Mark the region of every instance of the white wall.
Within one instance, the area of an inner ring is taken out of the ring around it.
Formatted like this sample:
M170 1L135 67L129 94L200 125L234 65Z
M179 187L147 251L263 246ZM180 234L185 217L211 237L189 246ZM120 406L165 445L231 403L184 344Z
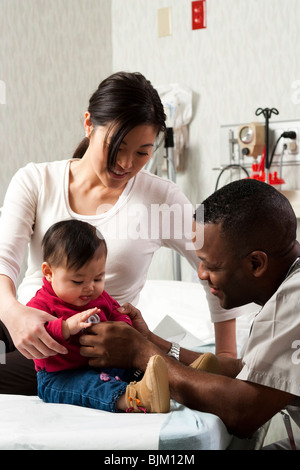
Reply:
M0 80L6 84L6 104L0 104L0 207L10 178L16 170L30 161L47 161L68 158L84 135L83 128L83 118L90 96L101 80L111 73L112 58L110 0L0 0Z
M191 146L187 164L187 171L182 183L188 196L192 199L194 203L198 203L213 191L217 175L210 169L219 164L219 134L221 125L248 122L256 119L254 114L257 107L276 107L280 113L277 119L284 120L300 118L300 100L296 105L291 98L294 91L292 86L295 81L300 79L300 4L298 0L207 0L207 30L191 31L191 0L112 0L112 9L113 69L137 70L143 73L156 85L178 82L188 85L194 91L194 118L190 128L190 142ZM172 10L173 35L165 38L158 38L157 27L157 8L170 6Z
M191 0L112 0L113 71L122 69L142 72L157 86L176 82L188 85L194 92L194 117L190 127L190 149L187 161L187 171L178 178L179 184L194 204L198 204L213 191L218 174L211 169L219 165L220 125L256 121L254 114L258 107L276 107L280 113L278 120L300 119L300 101L293 100L293 84L300 79L300 4L298 0L207 0L207 29L191 31ZM158 39L157 20L157 10L162 7L172 7L173 35ZM162 265L171 264L160 257L157 268L153 266L151 277L162 274Z

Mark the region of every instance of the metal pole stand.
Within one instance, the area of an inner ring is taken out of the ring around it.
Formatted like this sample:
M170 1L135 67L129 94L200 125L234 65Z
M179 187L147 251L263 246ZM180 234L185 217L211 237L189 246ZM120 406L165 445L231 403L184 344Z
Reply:
M167 166L167 173L168 177L171 181L176 182L176 172L174 158L174 135L173 128L167 128L167 131L165 141L166 156ZM174 277L176 281L181 281L182 277L181 276L181 261L179 253L173 251L172 256L173 254L173 267Z

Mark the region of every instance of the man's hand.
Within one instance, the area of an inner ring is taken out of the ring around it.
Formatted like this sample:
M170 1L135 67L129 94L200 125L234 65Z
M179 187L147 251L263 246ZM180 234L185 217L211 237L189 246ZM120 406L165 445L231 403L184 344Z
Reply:
M89 362L91 367L112 367L145 369L149 359L152 355L157 354L159 350L140 333L129 325L123 322L103 322L89 328L85 335L81 336L80 341L81 345L80 352L83 356L91 358Z
M117 310L121 313L129 316L132 322L133 327L143 335L144 337L149 339L150 333L149 329L145 321L142 316L141 312L131 304L129 303L125 303L125 304Z

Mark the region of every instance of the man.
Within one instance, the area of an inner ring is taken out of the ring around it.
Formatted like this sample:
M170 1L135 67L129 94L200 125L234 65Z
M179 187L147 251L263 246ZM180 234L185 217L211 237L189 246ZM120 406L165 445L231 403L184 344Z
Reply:
M138 311L129 306L134 326L138 331L125 325L106 324L93 327L92 335L83 335L82 340L82 354L92 357L90 364L96 366L112 366L135 367L144 370L150 357L155 354L161 354L167 362L171 395L177 401L191 408L215 414L220 417L231 433L240 437L249 437L275 414L287 406L296 423L300 426L300 372L297 348L300 342L300 247L296 239L297 225L295 215L287 199L273 187L255 180L242 180L230 184L220 189L204 201L204 221L195 221L196 231L204 223L204 246L196 249L200 262L198 277L207 281L213 294L219 298L221 306L227 309L254 302L263 307L255 318L242 360L218 356L221 375L214 374L184 366L192 363L199 354L184 349L180 349L180 362L168 356L171 344L150 332Z

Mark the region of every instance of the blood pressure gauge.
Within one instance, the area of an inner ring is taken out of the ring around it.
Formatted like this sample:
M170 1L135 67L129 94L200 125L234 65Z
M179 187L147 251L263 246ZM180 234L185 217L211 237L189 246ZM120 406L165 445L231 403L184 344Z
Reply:
M242 128L239 135L240 139L243 144L250 144L253 139L253 130L251 127L247 126L243 127Z
M238 142L244 155L251 156L255 158L262 154L265 142L265 138L264 125L261 123L256 123L255 122L239 126L238 135Z

